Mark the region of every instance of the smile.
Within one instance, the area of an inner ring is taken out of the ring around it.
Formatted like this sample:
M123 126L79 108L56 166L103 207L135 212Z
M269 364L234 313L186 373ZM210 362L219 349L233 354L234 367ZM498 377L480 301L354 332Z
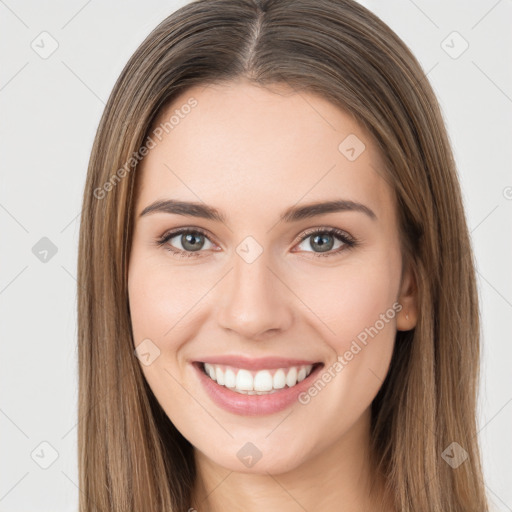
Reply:
M206 394L216 405L229 412L237 415L250 416L272 414L278 412L298 403L298 396L307 389L317 377L325 364L321 362L315 363L311 361L276 358L251 359L236 357L225 356L212 358L207 362L196 361L192 364L200 383Z
M264 369L257 371L253 371L241 368L225 365L202 363L204 373L219 385L224 386L236 392L250 395L259 394L257 395L274 393L285 388L291 388L309 376L315 365L311 364L274 369Z

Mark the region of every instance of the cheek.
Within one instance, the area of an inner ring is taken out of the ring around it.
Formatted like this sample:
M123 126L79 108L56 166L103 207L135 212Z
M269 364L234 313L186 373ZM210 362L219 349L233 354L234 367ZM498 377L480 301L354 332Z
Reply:
M340 299L337 303L336 312L331 310L333 330L336 334L336 343L340 351L348 350L352 340L357 339L363 343L368 336L375 337L379 336L379 339L389 338L389 333L394 331L396 311L395 281L390 278L391 268L384 271L375 271L364 274L353 275L345 281L346 288L340 293Z
M361 258L354 258L334 268L316 269L307 273L301 272L299 279L293 278L293 287L301 299L314 314L309 318L317 325L317 329L324 333L326 341L339 353L347 350L352 340L376 324L379 331L388 333L393 331L396 314L396 303L399 284L401 264L399 253L382 251L364 254ZM289 283L293 276L289 276Z
M380 388L387 373L393 352L396 333L396 317L401 308L397 301L400 282L401 258L398 250L383 250L342 269L325 288L333 291L325 294L323 302L315 304L319 311L325 311L323 319L330 328L324 339L336 354L330 367L329 380L330 396L323 394L317 405L341 404L355 414L367 408ZM346 419L340 418L340 428L344 428Z
M128 284L130 310L135 344L145 338L152 338L160 345L169 344L173 338L171 331L182 328L184 321L190 313L194 305L206 291L207 282L202 285L197 279L190 281L194 271L187 272L171 264L162 263L162 259L150 257L146 258L138 258L134 257L130 264Z
M386 375L393 350L396 332L396 318L401 306L397 302L400 277L401 259L399 250L383 249L365 253L361 258L354 258L345 264L321 273L316 271L316 279L303 279L300 292L301 298L315 314L307 317L313 330L322 333L323 342L333 351L331 364L337 366L331 368L330 375L334 384L329 386L337 397L332 403L351 404L355 411L360 407L367 407L379 389ZM327 399L327 394L318 403Z
M141 353L149 352L151 360L145 363L141 358L141 369L147 382L168 416L174 420L190 398L178 382L184 380L183 368L178 364L178 356L181 345L193 335L187 322L193 306L199 298L194 286L187 285L186 273L173 268L160 258L135 250L130 261L128 276L128 292L134 345ZM186 326L187 332L183 330Z

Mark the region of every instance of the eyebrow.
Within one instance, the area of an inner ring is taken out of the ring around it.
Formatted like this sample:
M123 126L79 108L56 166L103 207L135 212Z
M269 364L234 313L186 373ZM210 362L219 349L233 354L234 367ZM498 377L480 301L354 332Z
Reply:
M377 219L376 214L368 207L360 203L348 200L339 199L328 201L311 203L300 206L294 206L289 208L283 212L279 220L289 223L295 222L328 213L348 211L355 211L363 213L373 220ZM197 217L211 220L226 223L226 216L216 208L199 202L189 202L185 201L168 199L169 200L159 200L149 205L140 213L139 218L154 213L163 213Z

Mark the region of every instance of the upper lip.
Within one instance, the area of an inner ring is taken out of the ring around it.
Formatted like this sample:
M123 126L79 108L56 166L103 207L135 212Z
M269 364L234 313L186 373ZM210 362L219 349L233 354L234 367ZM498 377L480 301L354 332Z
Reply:
M235 355L224 355L222 356L217 356L205 357L196 361L202 363L217 364L231 366L238 368L251 370L268 369L276 369L294 366L313 365L320 362L318 361L280 357L266 357L258 358Z

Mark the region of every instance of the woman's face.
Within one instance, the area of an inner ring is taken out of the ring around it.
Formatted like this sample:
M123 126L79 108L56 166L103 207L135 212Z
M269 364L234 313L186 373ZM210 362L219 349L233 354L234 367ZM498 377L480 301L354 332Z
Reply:
M274 92L240 81L222 85L195 86L178 97L159 119L140 168L134 234L129 266L129 299L135 348L145 377L168 417L204 458L233 471L278 473L290 470L350 439L364 439L369 418L369 407L388 371L397 329L412 329L416 317L408 272L401 281L402 261L393 191L383 178L382 162L370 138L348 114L318 96L279 87ZM202 370L206 361L215 381ZM327 208L310 205L337 202Z

